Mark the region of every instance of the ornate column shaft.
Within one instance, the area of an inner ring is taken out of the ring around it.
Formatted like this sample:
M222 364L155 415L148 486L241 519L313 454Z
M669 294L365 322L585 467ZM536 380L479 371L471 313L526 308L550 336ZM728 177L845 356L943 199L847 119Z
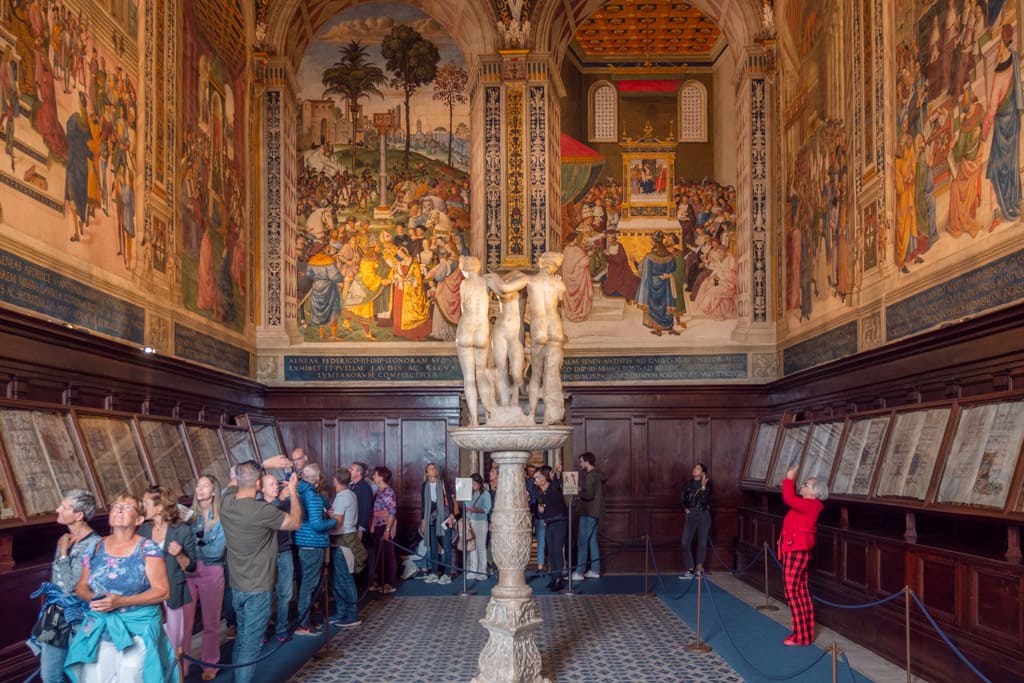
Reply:
M262 284L262 303L257 330L257 342L260 347L286 346L301 338L296 325L296 259L295 248L297 201L296 103L297 83L293 68L287 59L259 53L255 58L257 83L261 88L259 114L261 118L260 137L263 200L259 224L261 232L260 267L264 276ZM265 380L277 377L260 377Z
M483 59L474 84L471 108L474 118L474 133L479 127L482 139L473 139L484 151L481 168L475 170L474 196L483 196L482 218L484 234L479 236L486 249L480 256L486 271L534 266L540 253L559 246L558 223L560 200L560 117L559 102L564 90L547 54L533 53L525 49L508 49L493 57Z
M740 319L733 333L733 339L749 343L775 344L774 314L772 304L772 283L769 274L772 217L770 192L770 125L771 121L770 62L761 46L750 46L747 52L747 62L737 71L736 90L740 116L738 128L737 193L737 305Z

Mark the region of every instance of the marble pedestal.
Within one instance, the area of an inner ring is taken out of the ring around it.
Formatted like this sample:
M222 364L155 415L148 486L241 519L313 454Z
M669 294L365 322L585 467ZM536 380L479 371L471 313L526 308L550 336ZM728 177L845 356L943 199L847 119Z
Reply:
M471 683L548 683L548 679L541 676L541 657L535 641L535 632L542 622L531 589L525 582L525 570L529 557L532 534L532 520L525 488L524 467L533 451L560 448L569 438L572 428L558 425L486 426L452 428L450 432L453 441L462 448L492 453L492 460L499 465L499 476L491 520L492 555L499 570L499 579L481 623L489 632L489 638L479 657L479 672Z

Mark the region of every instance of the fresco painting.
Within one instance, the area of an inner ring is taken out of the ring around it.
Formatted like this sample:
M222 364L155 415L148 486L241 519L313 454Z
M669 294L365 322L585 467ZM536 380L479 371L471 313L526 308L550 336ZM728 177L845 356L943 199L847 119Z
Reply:
M896 27L897 88L895 181L896 209L894 220L893 257L895 266L903 276L927 267L927 263L962 251L965 247L989 238L1001 239L1020 219L1021 190L1020 169L1020 116L1024 107L1019 60L1016 3L941 0L931 3L912 3Z
M328 21L308 47L299 69L298 177L297 291L299 299L299 324L306 342L452 341L460 314L458 257L469 253L469 122L467 76L463 57L441 24L420 10L398 3L369 3L345 11Z
M600 180L584 192L581 200L563 206L563 252L566 257L561 271L568 290L563 312L570 323L587 323L575 329L582 336L610 334L609 309L618 311L613 327L616 333L629 337L644 330L656 337L678 337L672 345L684 345L698 337L702 342L710 338L727 339L728 325L707 327L704 323L736 320L736 189L710 180L694 181L678 179L669 187L662 166L645 186L644 163L639 161L631 165L627 187L613 177ZM639 222L620 219L624 197L652 192L671 193L675 206L674 222L660 229L644 228ZM653 161L648 169L659 169Z
M183 5L182 58L179 80L183 95L179 98L180 146L178 155L177 242L181 258L181 290L184 307L208 319L238 331L245 328L251 263L252 236L245 200L245 99L244 62L229 62L216 49L207 28L198 22L195 1L185 0Z
M139 193L141 162L136 138L139 109L134 63L134 43L124 37L137 35L137 12L133 9L124 16L112 16L92 2L33 0L10 0L2 4L0 20L0 132L2 136L0 201L4 223L15 228L11 238L32 248L43 249L51 257L137 283L151 275L153 238L143 233ZM113 23L113 33L99 28Z

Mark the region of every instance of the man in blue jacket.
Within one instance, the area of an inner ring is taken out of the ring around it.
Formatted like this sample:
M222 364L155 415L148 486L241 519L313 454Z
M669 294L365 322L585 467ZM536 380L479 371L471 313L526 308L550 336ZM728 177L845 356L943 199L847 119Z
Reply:
M301 527L294 533L294 544L298 549L298 556L301 573L301 581L297 604L298 618L298 626L295 631L295 635L319 635L320 631L312 623L309 612L313 601L313 594L323 567L324 556L329 544L328 532L336 527L336 521L333 516L326 516L324 500L315 488L320 476L320 465L312 463L303 467L301 478L298 485L298 495L301 501L303 514Z

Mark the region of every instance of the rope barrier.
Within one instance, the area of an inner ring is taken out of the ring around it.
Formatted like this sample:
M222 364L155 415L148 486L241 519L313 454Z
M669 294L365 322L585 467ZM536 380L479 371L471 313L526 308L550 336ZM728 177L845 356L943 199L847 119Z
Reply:
M953 643L930 614L925 606L914 592L910 590L910 595L932 626L944 641L964 664L983 681L986 683L991 683L990 679L980 672Z
M651 558L655 571L655 575L658 579L659 585L660 583L665 594L669 592L669 590L665 585L658 567L654 550L652 545L650 553ZM686 596L694 584L694 581L687 581L686 588L677 596L670 596L667 598L676 601L681 599Z
M29 683L41 674L41 667L37 667L32 674L30 674L28 678L24 679L23 683Z
M713 607L722 630L732 647L743 660L748 665L766 679L781 681L792 679L805 673L816 665L828 654L826 651L820 651L820 655L806 666L792 673L782 676L765 673L746 657L736 643L726 626L716 602L709 582L707 590Z
M851 683L856 683L852 667L850 664L845 652L840 651L839 656L840 659L846 668L847 673Z
M818 596L811 595L814 600L830 607L842 609L859 609L873 607L890 602L898 598L904 597L902 592L892 594L884 598L866 603L855 605L845 605L832 602Z

